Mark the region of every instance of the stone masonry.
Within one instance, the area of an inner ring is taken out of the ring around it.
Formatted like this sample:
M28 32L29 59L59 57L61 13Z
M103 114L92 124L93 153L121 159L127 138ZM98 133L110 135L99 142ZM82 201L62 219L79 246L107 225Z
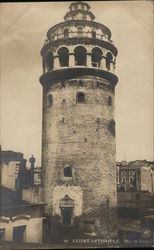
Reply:
M93 219L96 230L96 234L100 231L100 227L105 231L110 231L111 225L114 220L117 203L116 182L116 170L115 157L116 153L115 140L115 123L114 118L115 104L114 100L115 92L115 86L118 80L114 73L117 50L111 39L111 31L105 26L97 23L93 21L94 17L88 4L83 2L75 2L70 5L68 14L65 17L65 22L56 25L48 31L47 36L48 37L41 51L43 62L43 74L40 79L43 89L43 112L42 135L42 155L43 199L46 204L46 214L53 216L56 214L63 216L60 205L60 198L68 197L68 202L72 200L73 214L73 218L77 216L82 215L84 219L89 218ZM70 175L65 174L65 168L69 168ZM62 217L59 222L64 223Z

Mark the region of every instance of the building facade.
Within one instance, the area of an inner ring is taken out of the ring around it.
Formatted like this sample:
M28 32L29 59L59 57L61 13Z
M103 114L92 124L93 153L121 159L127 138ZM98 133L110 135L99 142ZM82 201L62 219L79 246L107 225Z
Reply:
M23 242L28 243L42 243L42 237L43 217L44 205L42 202L38 202L32 205L32 204L21 199L19 197L17 192L5 187L0 187L1 206L0 213L0 241L15 242L18 244Z
M146 191L152 193L154 193L154 179L153 162L149 162L145 160L141 161L139 160L137 161L127 162L123 162L117 163L117 188L119 192L127 192Z
M6 151L0 150L0 177L1 185L11 189L14 190L16 189L16 181L18 177L20 166L20 165L23 160L23 154L19 152L10 151Z
M115 86L118 82L118 78L115 74L115 69L117 50L111 39L111 31L104 25L94 21L95 17L91 11L88 3L78 1L71 4L68 11L64 17L65 21L54 26L47 31L47 38L41 51L43 66L43 73L40 79L43 89L43 117L42 140L42 178L43 192L42 196L46 204L46 215L51 217L58 216L59 222L64 225L73 225L75 218L82 217L84 223L88 224L89 219L93 227L96 234L107 231L114 230L114 221L117 203L115 153L116 155L115 138L115 123L114 119L115 101Z
M150 162L145 160L136 160L138 161L124 162L126 161L121 162L117 162L117 192L118 190L117 197L118 211L120 216L128 217L133 216L135 217L143 215L147 210L153 208L154 204L154 162Z

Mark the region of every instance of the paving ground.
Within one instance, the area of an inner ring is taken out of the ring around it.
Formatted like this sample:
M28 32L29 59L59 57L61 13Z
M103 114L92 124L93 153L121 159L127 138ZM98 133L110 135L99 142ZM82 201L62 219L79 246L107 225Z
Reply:
M121 229L125 228L129 230L129 228L132 232L133 230L137 232L141 232L141 221L140 219L136 220L138 219L134 220L136 219L132 220L134 219L130 220L132 219L119 219L118 221L118 225L119 229Z

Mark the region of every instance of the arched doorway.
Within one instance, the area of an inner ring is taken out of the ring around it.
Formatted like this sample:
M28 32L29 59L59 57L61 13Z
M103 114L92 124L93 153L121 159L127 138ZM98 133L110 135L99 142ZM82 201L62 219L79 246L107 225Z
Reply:
M92 66L95 67L99 67L100 68L101 67L102 53L101 49L96 47L94 49L93 47L92 54Z
M65 195L64 198L61 199L59 205L59 206L61 210L61 215L62 223L65 225L71 225L72 221L73 212L74 204L74 200L69 197L68 195Z
M57 53L58 53L60 65L62 67L68 67L69 65L69 50L65 47L63 47L59 49Z
M86 53L86 49L84 47L80 46L79 46L77 47L76 47L74 51L75 51L75 64L77 65L86 66L86 58L87 60Z

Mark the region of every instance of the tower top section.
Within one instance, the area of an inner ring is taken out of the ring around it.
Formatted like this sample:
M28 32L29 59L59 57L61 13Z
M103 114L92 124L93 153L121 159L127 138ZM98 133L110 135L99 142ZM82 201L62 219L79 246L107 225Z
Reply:
M65 21L74 20L89 20L93 21L95 18L95 17L91 11L90 12L90 8L89 4L86 3L81 1L76 2L72 3L69 7L69 9L65 16L64 15L64 19Z
M54 84L59 81L64 81L64 78L69 79L73 77L77 77L83 75L88 75L95 76L106 79L110 83L116 84L118 80L117 76L115 74L116 57L118 52L116 47L111 39L111 32L109 28L102 24L95 21L95 17L90 10L90 6L86 3L81 1L77 1L70 4L68 11L64 17L64 21L53 26L48 30L47 34L47 38L41 51L43 67L43 74L40 79L42 84L47 84L52 82Z

